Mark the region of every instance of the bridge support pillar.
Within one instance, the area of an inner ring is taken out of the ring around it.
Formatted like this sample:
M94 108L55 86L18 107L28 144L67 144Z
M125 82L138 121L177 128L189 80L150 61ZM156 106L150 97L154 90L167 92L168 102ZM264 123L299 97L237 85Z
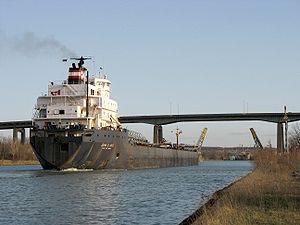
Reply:
M279 122L278 124L277 122L277 150L281 152L283 152L284 148L284 138L283 123Z
M19 131L21 134L21 144L25 144L25 128L21 128Z
M25 128L13 128L13 142L19 141L18 140L18 132L22 133L21 134L21 144L25 144Z
M18 128L13 128L13 142L16 142L18 139Z
M158 144L162 143L163 137L163 133L162 126L160 125L155 125L154 127L153 138L153 142L154 144Z

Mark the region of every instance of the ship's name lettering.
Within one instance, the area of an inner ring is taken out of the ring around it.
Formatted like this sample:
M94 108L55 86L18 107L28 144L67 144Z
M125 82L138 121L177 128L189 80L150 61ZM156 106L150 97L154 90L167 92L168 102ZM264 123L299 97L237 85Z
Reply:
M102 143L101 146L102 149L111 149L115 147L115 144L111 143Z

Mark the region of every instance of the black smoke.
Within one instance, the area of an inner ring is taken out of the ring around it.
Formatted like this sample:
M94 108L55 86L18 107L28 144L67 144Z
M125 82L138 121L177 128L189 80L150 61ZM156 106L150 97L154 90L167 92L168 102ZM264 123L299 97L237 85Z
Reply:
M52 36L44 37L39 37L35 35L35 34L31 32L27 32L17 36L8 36L2 31L0 31L0 52L6 48L10 51L15 51L26 56L32 56L44 54L53 54L58 55L61 57L72 57L77 56L77 54Z

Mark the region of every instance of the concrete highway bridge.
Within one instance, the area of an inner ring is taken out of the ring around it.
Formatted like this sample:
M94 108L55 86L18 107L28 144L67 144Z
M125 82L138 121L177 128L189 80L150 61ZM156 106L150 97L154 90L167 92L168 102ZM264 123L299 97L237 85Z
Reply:
M180 122L206 122L213 121L211 122L222 121L262 121L269 122L277 124L277 149L282 150L284 149L284 137L283 124L285 123L299 121L300 119L300 113L296 112L289 112L285 113L239 113L217 114L192 114L170 115L159 115L137 116L122 116L118 118L121 123L144 123L154 125L153 140L154 143L160 143L163 138L163 131L162 126L165 125ZM13 139L16 140L19 132L21 133L21 141L25 141L25 128L32 128L32 121L10 121L8 122L0 122L0 130L7 129L13 129Z

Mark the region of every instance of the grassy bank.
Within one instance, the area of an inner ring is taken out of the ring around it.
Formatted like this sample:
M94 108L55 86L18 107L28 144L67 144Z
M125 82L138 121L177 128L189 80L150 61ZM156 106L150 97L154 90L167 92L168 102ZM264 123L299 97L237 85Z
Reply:
M222 191L215 193L206 205L199 209L194 217L199 217L193 224L223 225L232 224L238 224L242 225L253 224L300 224L300 175L295 175L295 171L300 171L300 152L293 152L289 154L277 154L273 151L258 151L254 156L256 167L255 171ZM190 222L184 224L190 224Z

